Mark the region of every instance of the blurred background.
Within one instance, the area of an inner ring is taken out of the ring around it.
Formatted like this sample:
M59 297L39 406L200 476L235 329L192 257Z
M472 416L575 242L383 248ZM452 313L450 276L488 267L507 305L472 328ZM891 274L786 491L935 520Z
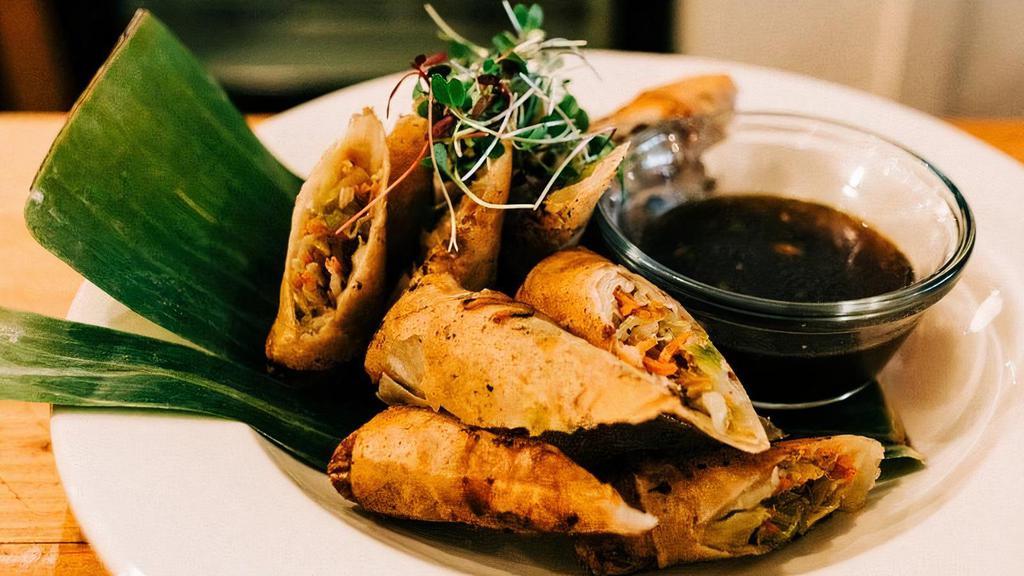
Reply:
M942 116L1024 116L1024 0L570 0L542 1L550 34L589 40L592 47L702 55L787 69L860 88ZM245 112L275 112L331 90L406 67L415 54L443 47L418 0L0 0L0 110L66 110L92 77L135 10L143 6L154 12L192 49ZM497 0L432 0L436 8L456 29L475 31L469 36L483 40L508 24Z

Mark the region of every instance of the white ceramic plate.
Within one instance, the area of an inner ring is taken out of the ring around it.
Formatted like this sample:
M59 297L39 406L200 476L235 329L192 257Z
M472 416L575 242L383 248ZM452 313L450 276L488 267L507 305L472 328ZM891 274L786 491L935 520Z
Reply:
M1024 243L1024 167L936 119L861 92L777 71L693 58L596 52L590 57L603 79L580 69L574 91L595 116L605 113L641 88L689 74L726 70L740 85L740 109L792 111L836 119L880 133L930 159L960 187L977 214L978 246L960 285L929 314L881 378L918 448L929 457L929 468L876 490L863 513L833 518L799 541L767 557L687 567L686 574L954 574L1008 574L1024 567L1024 480L1022 394L1014 373L1022 358ZM297 464L243 425L204 418L135 412L58 409L52 420L53 449L74 513L103 562L116 574L310 574L377 573L426 574L580 573L563 539L525 538L378 519L350 508L330 487L324 475ZM384 78L331 94L285 113L259 126L260 137L290 168L303 175L344 128L350 114L369 104L381 111L395 78ZM72 306L68 318L159 336L169 336L86 283Z

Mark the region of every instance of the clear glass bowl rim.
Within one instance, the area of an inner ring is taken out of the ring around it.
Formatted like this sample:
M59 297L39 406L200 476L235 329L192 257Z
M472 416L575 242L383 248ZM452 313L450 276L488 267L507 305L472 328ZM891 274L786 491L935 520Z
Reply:
M778 122L795 121L821 125L873 139L906 155L910 160L918 162L939 179L953 199L952 208L958 223L957 246L951 255L932 273L901 289L871 297L833 302L791 302L756 297L725 290L697 281L668 268L649 256L624 235L609 212L608 202L603 199L599 204L599 224L607 241L619 246L612 246L625 257L629 265L643 275L653 275L653 281L716 306L747 314L775 319L822 320L850 320L898 314L910 309L928 306L950 289L964 268L975 245L976 229L973 214L966 200L956 185L932 163L908 148L873 132L835 120L795 113L764 111L736 111L735 117L754 119L761 118Z

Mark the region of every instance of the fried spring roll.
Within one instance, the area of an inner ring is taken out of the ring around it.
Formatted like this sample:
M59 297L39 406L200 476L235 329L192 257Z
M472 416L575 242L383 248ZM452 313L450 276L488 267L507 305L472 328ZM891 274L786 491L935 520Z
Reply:
M577 248L560 252L544 260L531 271L516 298L532 306L572 333L605 350L609 350L624 361L647 372L668 378L686 410L685 420L714 439L747 452L757 452L768 448L767 435L745 391L726 361L711 342L706 332L678 302L646 280L586 249Z
M382 200L339 235L334 232L383 191L389 178L390 165L383 127L370 108L352 117L345 135L326 152L303 185L296 199L280 295L279 310L266 342L266 355L272 361L297 370L322 370L355 356L365 343L379 318L384 297L386 258L386 200Z
M570 334L499 291L464 291L449 275L428 275L416 279L386 315L366 354L365 366L382 400L390 404L415 404L449 412L466 424L489 428L524 429L533 435L549 432L569 432L614 423L635 424L650 421L662 414L677 414L685 409L667 381L644 372Z
M448 240L451 233L451 223L446 213L426 240L427 252L420 274L451 274L461 286L471 290L479 290L493 284L497 273L497 263L501 242L505 210L482 206L467 196L463 196L458 202L455 212L455 224L458 246L456 250L448 250ZM476 177L470 188L479 199L495 204L505 204L509 198L513 160L511 145L506 143L504 152L500 157L488 161L483 174Z
M839 436L782 441L761 454L745 454L726 449L699 457L644 463L616 484L628 502L657 517L660 525L640 537L584 537L577 542L577 554L595 574L622 574L681 563L764 554L807 532L812 526L836 510L853 511L861 508L879 473L883 450L877 441L858 436Z
M502 273L510 276L505 284L517 286L536 263L559 250L576 246L593 214L600 197L609 187L629 147L628 143L619 145L604 158L594 164L579 182L551 192L537 210L518 210L509 215L511 220L505 240L509 248L502 253L504 267Z
M452 417L421 408L392 406L343 440L329 463L328 474L336 489L347 499L371 511L389 516L430 521L463 523L475 526L523 532L641 534L657 524L653 517L629 507L610 485L604 484L553 447L537 440L500 435L464 426Z
M421 232L428 224L433 194L430 169L413 165L418 164L427 141L427 120L417 115L405 115L400 117L387 137L391 173L390 180L394 182L410 170L409 174L388 193L387 222L387 253L389 282L407 271L416 255Z
M591 130L595 131L611 127L615 129L615 139L622 142L634 133L667 120L700 117L710 119L719 134L731 117L736 97L736 86L728 75L705 75L681 79L672 83L643 91L626 105L592 125Z

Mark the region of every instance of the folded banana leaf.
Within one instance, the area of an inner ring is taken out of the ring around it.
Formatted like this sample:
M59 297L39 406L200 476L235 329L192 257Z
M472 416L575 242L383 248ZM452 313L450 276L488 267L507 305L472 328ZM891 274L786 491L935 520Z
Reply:
M100 327L7 310L0 308L0 399L50 403L67 406L142 408L191 412L237 420L247 424L305 464L324 471L332 453L341 440L369 418L376 407L367 407L346 399L326 401L309 389L298 389L250 368L189 347Z
M876 380L844 401L810 409L762 411L772 422L791 437L803 437L854 434L870 437L882 443L885 448L881 480L892 479L920 469L924 464L924 457L912 448L900 418L886 399L883 390Z
M27 225L38 242L106 292L142 316L217 355L262 365L263 342L275 314L293 201L301 183L261 145L224 93L183 45L151 14L138 12L105 64L75 105L35 179L25 213Z

